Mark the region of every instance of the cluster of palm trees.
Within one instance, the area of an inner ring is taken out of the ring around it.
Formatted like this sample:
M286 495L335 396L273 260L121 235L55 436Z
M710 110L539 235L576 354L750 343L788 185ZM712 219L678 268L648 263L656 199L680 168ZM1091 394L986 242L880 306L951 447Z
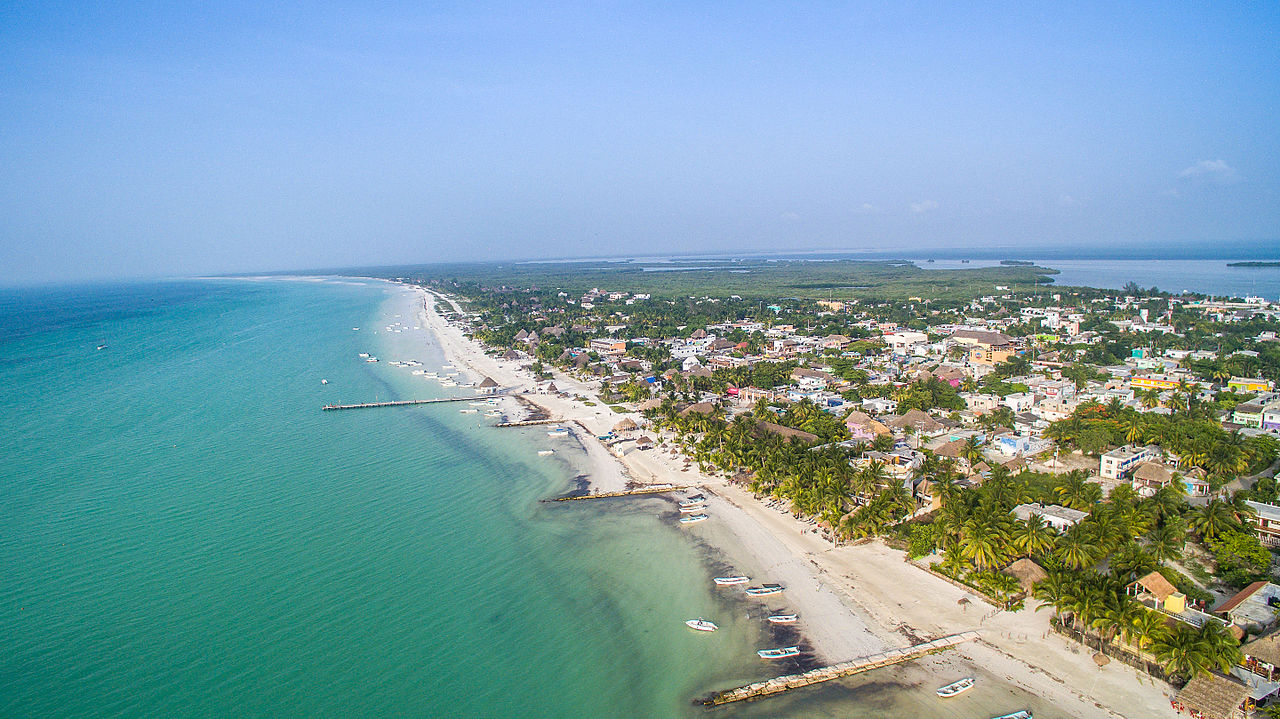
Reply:
M1044 602L1040 608L1052 607L1057 622L1083 634L1087 645L1093 640L1098 651L1119 639L1144 661L1158 666L1171 678L1188 679L1211 670L1228 671L1242 660L1239 643L1220 622L1208 618L1199 629L1147 608L1127 593L1125 583L1111 575L1092 573L1055 572L1036 585L1034 596Z
M1213 478L1222 479L1236 476L1254 467L1263 466L1275 460L1277 447L1274 439L1265 436L1246 438L1237 431L1227 432L1206 413L1175 409L1172 415L1144 413L1122 405L1116 400L1108 404L1082 403L1071 416L1051 424L1045 435L1061 445L1079 447L1082 440L1101 434L1112 445L1140 445L1153 443L1176 455L1182 468L1201 468Z

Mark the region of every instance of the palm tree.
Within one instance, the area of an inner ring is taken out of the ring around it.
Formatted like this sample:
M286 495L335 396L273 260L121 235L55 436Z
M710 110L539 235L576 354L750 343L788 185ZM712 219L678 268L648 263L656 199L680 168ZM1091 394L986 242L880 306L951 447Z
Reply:
M1214 539L1221 533L1237 528L1239 524L1229 504L1217 499L1212 499L1205 505L1193 511L1188 522L1188 527L1206 539Z
M961 531L961 552L963 557L971 561L980 569L986 569L1002 564L1006 556L1006 540L999 528L975 518L965 521Z
M1204 647L1216 668L1225 673L1242 661L1243 657L1238 641L1228 631L1223 624L1216 621L1207 621L1197 633L1197 639Z
M1200 639L1197 631L1187 625L1179 623L1171 630L1156 638L1151 645L1151 650L1166 673L1170 675L1189 679L1208 671L1216 662L1208 653L1206 645Z
M1160 403L1160 390L1153 388L1149 388L1140 391L1139 395L1143 406L1148 409L1156 408Z
M972 435L965 440L959 454L969 463L971 468L984 460L984 456L981 449L981 441L977 435Z
M1058 539L1054 556L1064 564L1073 569L1080 570L1093 564L1097 555L1097 546L1087 539L1083 532L1073 531Z
M1024 522L1017 522L1010 537L1011 544L1025 556L1040 555L1053 549L1055 537L1053 531L1045 524L1042 516L1038 514L1033 514Z
M1062 476L1054 490L1055 494L1069 507L1083 510L1089 508L1101 498L1101 488L1096 484L1089 483L1087 473L1082 470L1073 470Z
M1153 559L1158 563L1163 563L1170 560L1180 558L1186 538L1185 531L1182 521L1168 523L1148 535L1148 551Z

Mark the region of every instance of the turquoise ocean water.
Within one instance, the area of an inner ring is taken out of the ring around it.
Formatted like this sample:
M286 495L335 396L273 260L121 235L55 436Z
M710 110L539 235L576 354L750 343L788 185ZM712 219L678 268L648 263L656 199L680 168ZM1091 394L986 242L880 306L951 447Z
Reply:
M481 414L461 414L458 404L322 413L323 403L440 396L449 391L388 362L415 358L437 371L445 361L428 332L414 329L417 298L399 287L376 281L295 277L0 292L0 717L816 717L987 716L1025 705L1049 717L1055 712L976 667L955 669L986 678L963 702L942 704L932 695L938 681L912 663L769 700L707 712L691 702L706 693L795 670L799 664L764 664L754 650L796 640L766 633L762 606L711 586L710 577L730 569L699 529L678 527L674 506L663 498L554 504L538 500L572 490L586 463L565 439L551 458L536 455L550 441L542 429L493 429ZM683 619L712 618L722 630L709 635L685 629ZM738 566L767 579L767 567ZM366 364L360 352L371 352L385 361Z
M413 298L383 282L329 281L219 281L8 292L0 295L0 568L0 717L147 716L677 716L697 713L692 697L769 673L753 655L763 638L741 604L713 595L711 553L670 523L671 506L662 500L548 505L537 501L572 488L573 453L538 457L546 433L491 429L453 405L321 413L324 402L438 395L446 391L384 361L415 358L434 370L443 360L425 332L385 333L391 321L412 326ZM689 632L681 622L696 615L716 619L726 629L711 636ZM375 366L358 360L365 350L385 359Z

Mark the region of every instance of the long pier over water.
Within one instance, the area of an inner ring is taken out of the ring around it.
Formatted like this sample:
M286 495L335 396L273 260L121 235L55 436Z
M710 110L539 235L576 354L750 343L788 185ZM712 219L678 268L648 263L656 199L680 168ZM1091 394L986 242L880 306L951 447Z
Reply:
M771 680L756 683L717 693L701 701L706 707L765 697L802 687L860 673L910 660L928 654L952 648L958 644L979 638L978 632L970 631L944 637L908 647L888 650L881 653L813 670L800 674L781 676Z
M493 397L510 396L507 392L496 392L491 394L470 396L408 400L400 400L346 404L331 404L322 406L322 410L326 411L401 406L468 401L477 401Z

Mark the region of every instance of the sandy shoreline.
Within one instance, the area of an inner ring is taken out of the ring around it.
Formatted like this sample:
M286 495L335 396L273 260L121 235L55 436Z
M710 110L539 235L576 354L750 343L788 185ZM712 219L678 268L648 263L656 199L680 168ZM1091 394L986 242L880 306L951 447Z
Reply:
M912 636L926 639L968 630L980 630L983 640L915 663L911 673L939 686L967 673L993 677L1037 698L1037 716L1101 717L1176 717L1168 702L1173 689L1118 663L1098 668L1084 648L1047 631L1049 611L1034 611L1035 601L1020 613L996 612L980 598L905 562L902 553L877 542L856 546L834 547L787 511L766 504L721 478L683 470L683 458L658 450L627 449L616 455L595 439L625 417L599 404L593 408L571 398L531 393L526 398L546 410L550 417L577 424L575 433L587 453L592 492L622 490L628 482L696 485L708 494L711 520L689 528L756 581L776 581L786 585L785 603L802 617L799 627L820 660L832 663L912 643ZM419 310L421 322L433 332L450 362L476 379L491 377L503 388L531 389L534 380L515 363L493 358L435 311L436 296L417 289L425 299ZM557 372L554 381L568 394L594 398L599 389ZM951 716L949 707L936 716Z

